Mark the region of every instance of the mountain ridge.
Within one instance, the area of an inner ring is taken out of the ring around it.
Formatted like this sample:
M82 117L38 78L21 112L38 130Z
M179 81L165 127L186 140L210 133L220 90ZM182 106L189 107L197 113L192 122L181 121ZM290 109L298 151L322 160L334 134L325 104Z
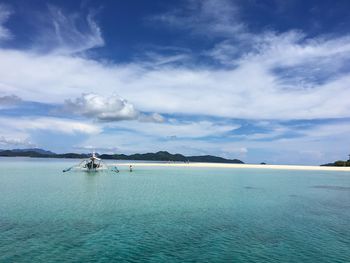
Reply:
M245 163L238 159L228 159L221 157L209 155L190 156L186 156L178 153L172 154L166 151L159 151L155 153L139 153L127 155L125 154L97 154L101 159L116 160L125 160L160 161L189 162L202 162L225 163ZM32 148L28 149L22 149L4 150L0 150L0 157L22 157L45 158L76 158L80 159L84 158L88 158L92 154L80 153L71 153L57 154L53 152L44 150L39 148Z

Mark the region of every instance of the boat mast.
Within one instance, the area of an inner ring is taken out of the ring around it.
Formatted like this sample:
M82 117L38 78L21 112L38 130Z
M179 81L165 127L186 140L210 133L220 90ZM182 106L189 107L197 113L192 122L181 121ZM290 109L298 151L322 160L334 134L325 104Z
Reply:
M92 157L92 169L95 169L95 162L96 156L95 158L95 153L93 150Z

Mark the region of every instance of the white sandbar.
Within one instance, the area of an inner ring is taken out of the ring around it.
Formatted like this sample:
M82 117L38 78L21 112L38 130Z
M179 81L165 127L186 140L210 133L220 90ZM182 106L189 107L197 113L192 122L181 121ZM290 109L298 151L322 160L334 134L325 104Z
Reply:
M127 166L131 165L135 168L144 166L151 167L191 167L214 168L237 168L260 169L270 169L293 170L308 170L329 171L345 171L350 172L350 167L342 167L320 166L315 166L293 165L272 165L250 164L241 164L219 163L161 163L143 162L145 163L137 162L123 162L119 162L112 165L121 166Z

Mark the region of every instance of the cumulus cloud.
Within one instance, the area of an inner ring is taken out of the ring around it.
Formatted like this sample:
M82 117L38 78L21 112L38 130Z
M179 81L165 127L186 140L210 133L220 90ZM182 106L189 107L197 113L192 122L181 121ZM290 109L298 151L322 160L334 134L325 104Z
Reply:
M163 122L164 118L158 113L148 114L142 113L135 109L134 105L122 98L116 95L108 96L103 96L93 93L85 93L79 97L74 100L66 100L65 102L64 109L69 112L81 115L87 117L96 119L100 121L104 121L108 122L112 121L131 120L139 120L143 122Z
M65 109L75 113L77 113L87 117L92 117L102 121L110 121L129 120L136 119L139 115L139 113L132 104L116 95L106 97L91 93L86 94L82 94L81 97L77 98L74 100L65 100Z

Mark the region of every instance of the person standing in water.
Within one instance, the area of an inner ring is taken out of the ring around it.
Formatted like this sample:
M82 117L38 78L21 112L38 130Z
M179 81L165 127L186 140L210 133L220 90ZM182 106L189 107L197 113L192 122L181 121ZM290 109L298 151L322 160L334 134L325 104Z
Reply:
M133 170L132 165L129 165L129 171L132 172Z

